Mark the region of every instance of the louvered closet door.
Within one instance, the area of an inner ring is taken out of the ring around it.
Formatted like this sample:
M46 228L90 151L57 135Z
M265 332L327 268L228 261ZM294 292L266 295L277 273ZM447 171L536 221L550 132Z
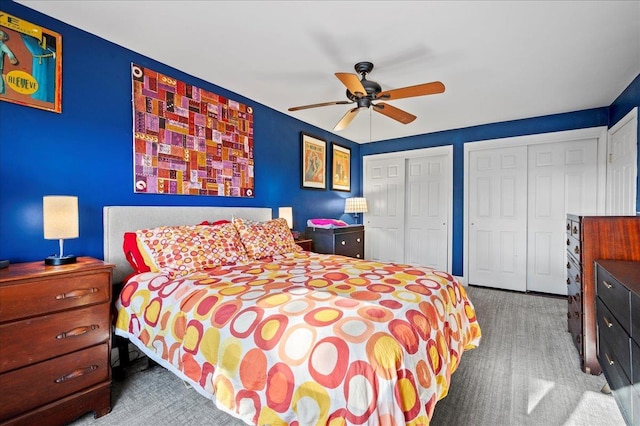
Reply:
M526 291L527 239L527 146L471 151L469 161L469 284L521 291Z

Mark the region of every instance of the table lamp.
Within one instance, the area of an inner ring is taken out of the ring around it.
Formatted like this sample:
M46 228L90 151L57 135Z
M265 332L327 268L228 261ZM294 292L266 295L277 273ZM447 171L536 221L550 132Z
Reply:
M78 203L78 198L74 196L43 196L43 218L44 238L49 240L54 239L59 239L59 255L51 255L45 259L45 265L55 266L75 263L77 259L75 255L64 255L64 239L78 238L79 234Z
M360 213L364 213L368 212L368 208L366 198L362 197L353 197L345 199L345 208L344 213L354 214L355 223L358 224L358 216Z

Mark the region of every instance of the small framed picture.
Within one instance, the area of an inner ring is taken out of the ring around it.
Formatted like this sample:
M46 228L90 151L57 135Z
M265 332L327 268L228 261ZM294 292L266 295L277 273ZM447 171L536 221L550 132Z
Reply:
M350 169L350 148L342 146L332 142L332 182L331 189L334 190L351 192L350 180L351 176Z
M302 188L319 189L326 189L326 158L327 156L326 141L305 133L301 131L301 172Z

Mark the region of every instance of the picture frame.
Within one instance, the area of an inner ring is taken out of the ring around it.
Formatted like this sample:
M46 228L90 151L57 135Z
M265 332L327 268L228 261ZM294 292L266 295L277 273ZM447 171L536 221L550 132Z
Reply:
M304 132L301 132L301 188L324 190L327 188L326 179L327 173L327 169L326 165L327 161L327 145L326 141Z
M0 13L0 73L5 78L0 78L0 100L59 113L62 109L62 36L58 33L9 14Z
M336 143L332 143L332 154L331 189L333 190L351 192L351 173L350 168L351 152L350 148L340 145Z

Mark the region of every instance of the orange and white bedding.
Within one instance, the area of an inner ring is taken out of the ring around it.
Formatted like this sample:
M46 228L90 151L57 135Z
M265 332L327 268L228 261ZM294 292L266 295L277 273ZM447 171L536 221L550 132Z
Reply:
M202 394L214 400L218 407L249 424L262 425L343 425L428 425L437 401L447 395L451 375L458 367L463 351L479 345L481 333L472 304L468 299L464 288L449 274L424 268L359 260L344 257L295 251L194 272L173 278L158 272L146 272L131 277L119 297L116 333L135 343L151 358L175 373Z

